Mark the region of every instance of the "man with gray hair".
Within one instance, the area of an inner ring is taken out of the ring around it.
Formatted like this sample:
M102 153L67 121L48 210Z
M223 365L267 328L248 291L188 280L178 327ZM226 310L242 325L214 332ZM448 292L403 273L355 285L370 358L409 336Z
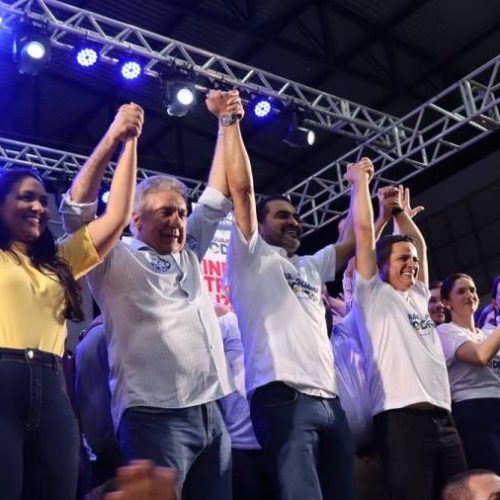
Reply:
M132 238L123 238L89 278L90 287L104 317L108 346L112 415L123 458L128 461L135 459L149 459L157 465L176 468L178 477L177 494L184 499L230 500L231 496L230 439L215 401L234 390L226 364L220 330L201 272L200 262L209 246L218 223L231 208L227 195L223 154L225 135L219 134L207 187L192 214L188 217L185 186L173 177L163 175L147 178L138 185L131 220ZM133 104L122 107L116 120L75 180L61 207L65 222L73 229L95 215L89 203L94 201L107 163L113 152L135 121ZM238 94L211 91L207 97L207 107L218 117L238 114L243 112Z

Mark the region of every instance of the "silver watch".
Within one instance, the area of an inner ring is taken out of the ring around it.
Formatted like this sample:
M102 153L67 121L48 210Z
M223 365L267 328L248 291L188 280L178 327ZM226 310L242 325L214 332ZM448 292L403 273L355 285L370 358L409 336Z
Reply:
M223 126L227 126L232 125L238 122L238 116L236 115L226 113L226 114L221 115L219 118L220 124Z

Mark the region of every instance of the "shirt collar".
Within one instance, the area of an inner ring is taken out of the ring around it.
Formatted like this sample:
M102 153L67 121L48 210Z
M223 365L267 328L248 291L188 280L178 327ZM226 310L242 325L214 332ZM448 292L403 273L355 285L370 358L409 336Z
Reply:
M155 252L155 250L142 241L137 239L133 237L126 236L122 236L122 241L130 247L135 250L149 250Z
M142 241L135 238L127 236L123 236L122 241L134 250L142 250L142 251L146 250L151 252L161 257L171 256L178 264L180 261L182 249L180 253L172 254L173 253L161 254L157 252L157 251Z
M393 289L407 301L409 301L410 296L410 292L411 288L405 291L398 290L394 288Z
M272 250L276 252L283 257L287 258L289 260L294 261L297 257L297 255L295 254L290 257L288 257L286 250L281 247L269 244L268 244Z

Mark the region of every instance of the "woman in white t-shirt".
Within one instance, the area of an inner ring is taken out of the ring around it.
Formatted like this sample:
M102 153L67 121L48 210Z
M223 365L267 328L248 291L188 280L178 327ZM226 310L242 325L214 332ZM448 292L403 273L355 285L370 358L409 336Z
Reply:
M439 325L437 329L441 340L448 368L453 405L452 412L463 444L469 467L489 469L500 474L500 357L498 353L500 346L500 326L488 335L475 327L474 313L477 309L479 301L474 281L469 275L457 273L447 277L442 284L441 295L444 303L451 315L451 322Z

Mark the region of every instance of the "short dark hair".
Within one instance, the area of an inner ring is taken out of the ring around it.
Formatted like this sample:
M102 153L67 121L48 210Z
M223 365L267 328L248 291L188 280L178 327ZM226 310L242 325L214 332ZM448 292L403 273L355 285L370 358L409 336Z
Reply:
M408 242L414 244L414 240L411 236L407 235L386 235L379 239L376 244L376 255L377 265L380 270L387 262L392 252L392 247L395 243L404 242Z
M474 495L470 488L469 482L471 478L483 475L495 474L494 472L484 469L472 469L452 476L445 486L442 493L442 500L473 500Z
M453 273L445 278L443 281L443 284L441 288L441 298L444 300L448 300L450 296L451 291L454 285L457 280L463 278L467 278L474 281L471 276L464 273Z
M442 288L443 284L444 283L440 280L434 280L430 282L428 288L430 289L428 290L438 289Z
M262 198L257 202L256 207L256 211L257 219L258 223L263 223L268 212L268 204L273 201L277 200L284 201L291 204L290 199L283 195L272 195L274 196L269 196Z

